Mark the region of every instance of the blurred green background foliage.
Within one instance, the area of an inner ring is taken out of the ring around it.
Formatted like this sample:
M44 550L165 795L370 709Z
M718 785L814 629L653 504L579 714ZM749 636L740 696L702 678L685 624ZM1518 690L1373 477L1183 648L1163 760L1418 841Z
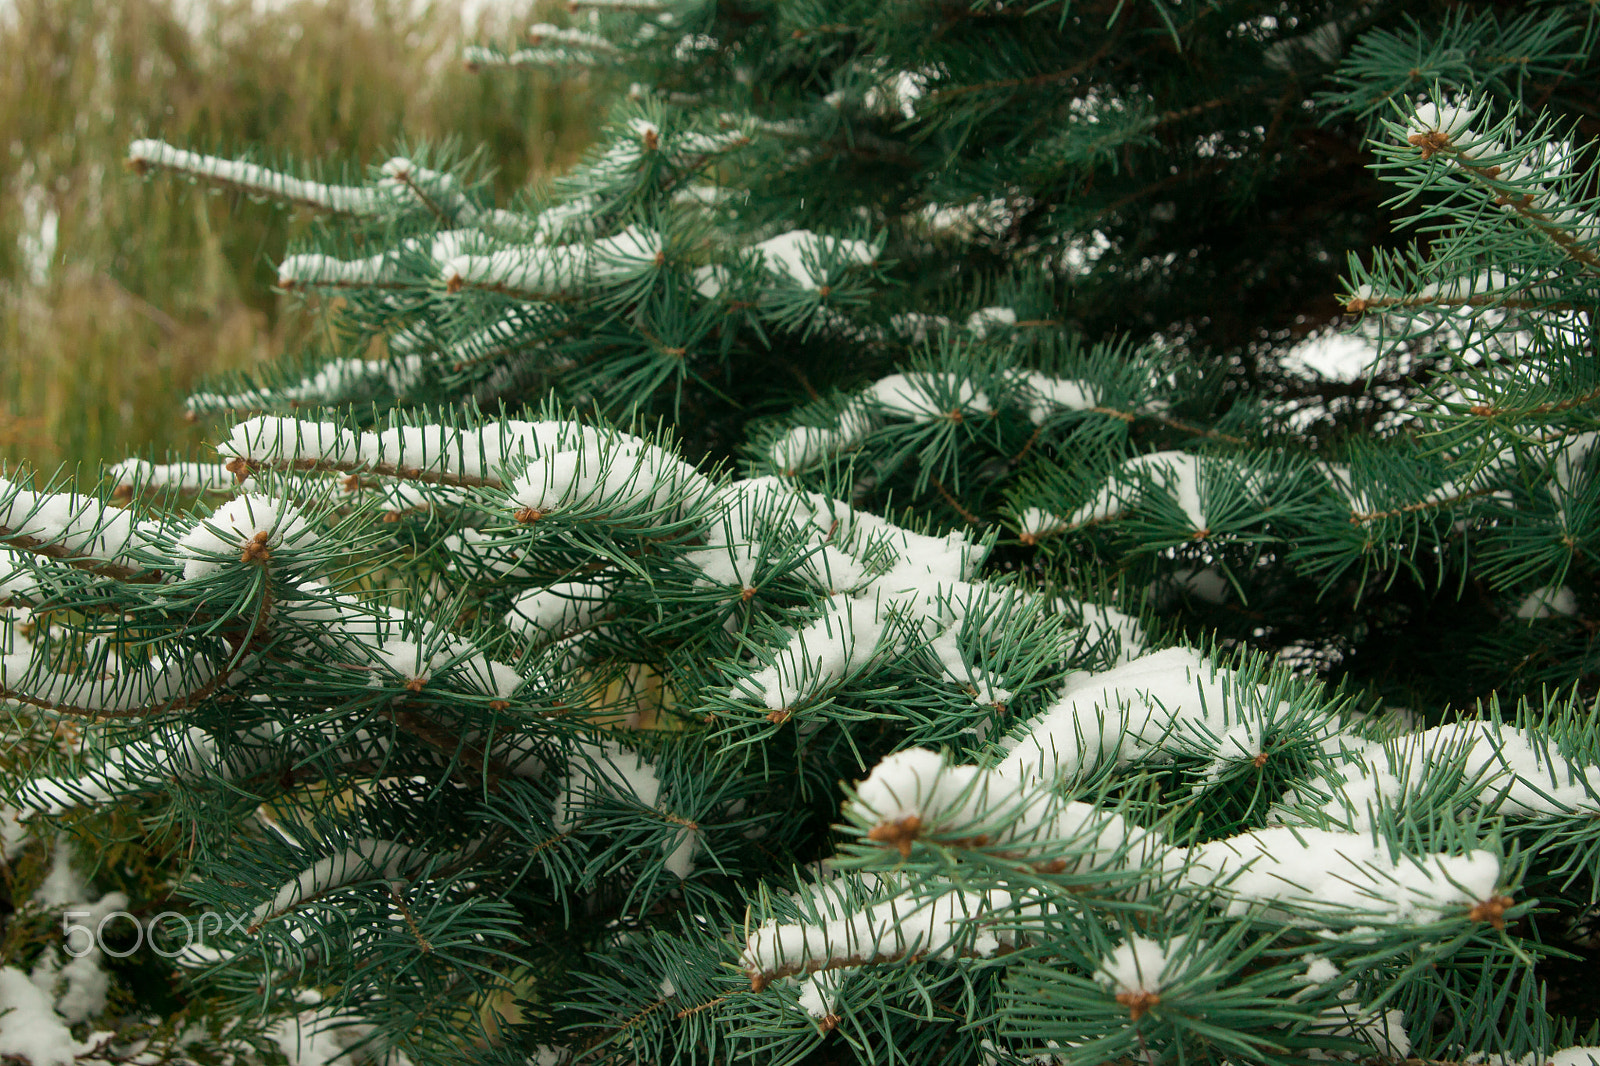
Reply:
M573 161L593 134L602 89L569 78L558 91L543 76L485 77L469 72L459 58L465 42L516 44L528 24L552 13L524 3L487 6L469 16L459 3L430 4L404 0L305 0L268 6L246 0L0 0L0 456L12 470L22 461L43 472L82 464L89 482L94 464L139 451L195 453L208 428L185 421L182 400L202 374L276 358L299 347L328 320L273 290L276 262L308 218L232 195L208 195L170 180L142 181L122 166L130 140L153 136L193 150L238 153L330 178L357 176L404 145L448 140L500 162L493 179L499 200Z

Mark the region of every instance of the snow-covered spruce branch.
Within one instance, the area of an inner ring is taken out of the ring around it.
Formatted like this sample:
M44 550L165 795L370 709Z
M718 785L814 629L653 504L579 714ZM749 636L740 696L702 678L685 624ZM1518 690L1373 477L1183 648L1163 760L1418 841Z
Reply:
M276 727L263 726L252 732L253 745L234 745L227 760L218 755L216 740L203 729L163 724L148 739L117 745L98 763L74 778L29 778L17 795L20 808L25 814L59 814L75 807L106 803L132 793L168 787L173 780L192 781L218 775L231 780L243 778L270 764L269 752L276 755L282 742Z
M763 270L768 283L810 290L823 297L830 295L832 287L842 282L849 271L875 264L880 253L882 240L868 241L830 236L801 229L788 231L748 246L741 254L754 257ZM731 275L727 264L715 263L697 269L694 275L698 292L710 300L722 297Z
M1161 651L1070 683L1058 701L1005 740L1003 757L987 765L957 765L935 752L911 748L885 758L858 787L847 811L866 840L909 858L922 841L1029 861L1042 873L1103 876L1108 887L1136 897L1158 891L1170 906L1221 906L1234 915L1273 913L1307 930L1361 923L1429 927L1445 921L1503 925L1514 902L1501 892L1502 864L1492 851L1404 853L1359 824L1350 830L1318 828L1318 810L1279 807L1278 825L1187 847L1173 847L1159 831L1132 825L1116 811L1065 799L1056 791L1099 765L1209 754L1218 766L1262 763L1273 758L1269 738L1295 718L1298 737L1308 743L1329 743L1342 734L1338 716L1326 712L1309 724L1271 689L1208 663L1190 648ZM1002 944L975 915L1005 908L996 898L941 910L926 885L920 895L852 908L832 905L802 921L772 919L749 935L743 960L755 988L783 976L852 967L982 943L990 955ZM1600 768L1554 770L1556 761L1501 730L1486 726L1465 729L1465 770L1484 796L1523 804L1501 812L1598 810L1595 788ZM1367 778L1325 778L1305 791L1320 803L1332 789L1336 811L1368 810L1383 797L1369 770ZM1414 761L1442 754L1455 739L1431 733L1401 752ZM1511 740L1511 755L1494 768L1494 739ZM1375 742L1353 752L1351 765L1362 766L1365 752L1385 750ZM1015 932L1027 929L1015 912L999 924ZM1557 804L1547 790L1564 777Z
M824 881L810 888L803 907L812 912L809 921L765 923L749 936L740 960L755 992L763 991L776 979L864 966L914 960L989 957L1017 945L1017 917L1011 893L999 889L984 893L964 892L948 884L943 892L898 892L879 902L851 910L837 883Z
M587 244L519 246L485 255L461 255L444 262L440 272L448 292L454 293L466 288L495 292L527 300L567 299L588 288L623 283L640 277L666 264L665 248L660 234L638 227L630 227L614 235Z
M1193 541L1208 538L1239 521L1254 523L1269 514L1282 516L1287 528L1302 521L1292 516L1337 509L1347 512L1350 525L1360 527L1396 518L1449 508L1487 496L1501 487L1503 472L1497 466L1480 470L1468 480L1450 481L1442 469L1431 474L1434 482L1414 485L1410 495L1404 483L1375 479L1363 487L1356 485L1348 463L1315 462L1306 467L1277 457L1255 465L1241 458L1165 450L1127 458L1105 476L1091 498L1069 514L1059 514L1034 505L1014 511L1012 523L1024 544L1124 518L1137 509L1175 509Z
M387 252L361 260L342 260L331 256L315 253L298 254L288 257L279 264L278 286L287 291L318 289L387 289L400 290L415 286L401 278L399 263L395 253Z
M0 656L0 696L53 712L89 718L155 717L195 706L216 693L227 680L230 673L198 658L156 658L151 664L103 674L87 672L62 673L52 670L48 661L40 661L31 642L22 650Z
M254 640L268 625L269 595L254 596L248 634L225 665L211 660L186 644L129 660L122 655L121 641L94 641L66 673L59 669L61 657L50 640L32 640L13 625L8 626L0 666L0 689L8 698L61 713L93 717L151 717L193 707L217 693L237 673L250 668ZM147 558L160 561L150 572L156 581L179 569L186 582L203 579L230 567L263 568L283 552L292 558L305 547L312 527L291 504L260 494L247 494L223 504L217 511L194 520L187 531L171 540L175 530L162 530L160 539L149 538L144 546Z
M311 374L280 385L263 385L235 393L199 392L191 394L185 402L190 412L229 411L249 411L314 404L332 407L368 397L375 391L386 391L396 396L405 396L421 379L429 364L423 355L412 353L379 360L348 358L331 360Z
M529 43L534 46L551 45L579 49L606 56L618 56L621 50L609 40L597 34L578 29L558 27L547 23L540 23L530 26L526 32Z
M441 223L453 227L473 226L480 221L480 210L462 190L458 179L450 173L433 170L405 157L393 157L381 166L382 181L396 196L413 198L427 208Z
M568 771L556 801L553 825L558 832L570 833L580 825L597 798L626 796L643 807L655 810L667 821L680 827L661 842L665 869L680 880L688 877L694 868L694 861L703 844L698 825L674 815L668 810L660 776L655 765L636 752L615 741L605 740L596 744L581 742L568 751Z
M130 166L142 174L151 170L165 170L219 187L232 189L249 195L276 200L320 212L358 216L377 216L394 206L393 196L386 191L368 186L342 186L301 179L255 164L197 153L176 148L161 141L145 139L132 142L127 156Z
M406 872L424 866L432 856L392 841L368 838L351 841L349 846L319 860L304 870L293 880L282 885L272 897L259 904L251 914L247 934L254 935L267 922L289 913L296 908L358 881L373 879L396 881Z
M145 565L154 545L154 528L139 523L130 512L78 493L34 492L0 478L0 542L10 548L47 558L93 573L122 580L155 580L157 576Z
M1012 696L1001 680L968 660L960 638L969 621L983 631L997 631L1028 605L1028 597L972 580L986 550L957 533L938 538L907 530L818 494L797 491L779 478L760 478L734 483L716 495L717 508L705 534L708 544L690 557L714 581L752 590L752 563L761 556L763 540L799 535L814 557L800 573L832 597L812 622L789 630L782 645L758 652L750 673L731 688L729 712L752 701L765 706L767 720L781 725L801 707L881 658L899 658L918 645L933 654L945 676L968 688L978 705L1003 705Z
M565 68L587 69L598 65L600 61L594 53L585 50L559 47L536 47L520 49L508 53L487 46L468 46L463 49L463 62L468 71L477 72L486 68L528 68L559 71Z
M259 416L236 425L217 452L227 458L226 467L240 482L261 469L303 473L330 472L394 477L426 484L463 487L502 487L502 482L491 472L518 458L550 447L559 431L554 423L511 422L463 432L446 426L404 426L378 432L356 432L331 423L309 423L291 417Z
M1570 291L1555 286L1546 278L1520 279L1492 270L1436 282L1428 282L1408 292L1381 292L1371 283L1360 283L1343 301L1344 310L1352 314L1437 308L1441 309L1480 308L1485 309L1570 311L1576 307Z
M1438 158L1455 173L1464 175L1487 195L1557 247L1560 253L1592 273L1600 273L1600 257L1591 246L1600 229L1592 203L1586 207L1561 207L1561 189L1573 187L1582 178L1567 167L1572 153L1556 153L1554 164L1532 150L1509 149L1494 137L1510 129L1504 122L1489 134L1477 135L1470 127L1485 111L1484 101L1442 107L1432 103L1418 104L1404 127L1390 122L1391 131L1416 150L1421 161ZM1549 129L1535 130L1535 136L1549 136Z
M570 12L588 11L606 13L656 14L667 10L667 4L662 0L568 0L567 7Z
M1537 730L1488 719L1454 723L1385 740L1343 739L1329 766L1321 775L1293 786L1281 802L1284 812L1313 808L1356 831L1371 826L1378 811L1401 809L1449 770L1459 780L1460 802L1493 814L1524 818L1581 815L1591 817L1600 811L1600 764L1583 762L1564 755L1555 739Z
M168 491L186 494L231 493L235 490L237 481L222 463L181 462L168 464L155 464L139 459L128 459L107 468L107 476L112 481L114 496L118 499L132 499L147 493Z
M887 375L857 392L840 408L829 425L799 425L782 432L763 447L763 458L785 476L805 470L862 444L880 427L894 422L927 423L943 419L954 422L994 412L997 401L970 380L958 374L927 370L914 370ZM1096 387L1084 380L1057 377L1038 371L1008 373L1002 383L1008 389L1004 401L1020 404L1033 424L1040 427L1052 416L1063 411L1098 411Z
M278 267L278 286L286 290L327 288L336 289L406 289L423 287L440 267L477 245L488 243L488 237L480 230L468 228L444 229L427 236L408 238L379 254L361 259L345 260L318 253L303 253L286 257ZM471 208L463 201L462 212Z

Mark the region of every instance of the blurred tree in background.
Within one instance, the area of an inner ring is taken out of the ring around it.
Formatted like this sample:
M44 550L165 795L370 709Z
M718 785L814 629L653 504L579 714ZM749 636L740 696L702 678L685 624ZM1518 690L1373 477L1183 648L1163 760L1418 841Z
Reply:
M0 397L0 458L24 459L44 470L96 461L140 447L191 449L206 437L202 427L185 424L182 400L200 374L276 358L317 327L272 291L274 265L304 220L233 194L199 198L170 183L130 182L117 164L130 140L146 135L223 151L249 145L268 156L319 159L328 173L355 173L405 139L453 138L492 159L501 196L572 161L592 134L596 98L586 80L565 79L558 95L547 78L485 79L468 72L460 61L464 29L504 37L537 15L528 5L485 6L475 27L464 27L461 5L397 0L301 0L263 11L249 0L186 5L179 0L19 0L0 9Z

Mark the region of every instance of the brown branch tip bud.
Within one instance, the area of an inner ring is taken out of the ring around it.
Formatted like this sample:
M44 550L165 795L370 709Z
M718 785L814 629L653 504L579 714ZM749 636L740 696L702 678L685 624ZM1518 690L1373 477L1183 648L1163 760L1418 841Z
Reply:
M1130 1020L1136 1021L1151 1009L1160 1004L1160 998L1158 994L1141 989L1117 993L1116 999L1117 1002L1128 1009Z
M915 814L895 821L881 823L869 831L867 839L876 843L890 844L896 847L903 859L908 858L914 841L920 837L923 827L922 819Z
M264 564L271 560L271 553L267 546L270 535L267 531L258 531L244 546L241 552L240 561L244 563L253 563Z
M1487 900L1477 902L1469 911L1468 916L1470 920L1488 922L1495 930L1503 930L1505 926L1504 914L1514 903L1513 897L1503 895L1496 895Z
M1453 145L1448 134L1438 130L1431 130L1412 134L1407 139L1409 143L1419 149L1422 159L1427 160L1434 154L1450 149Z

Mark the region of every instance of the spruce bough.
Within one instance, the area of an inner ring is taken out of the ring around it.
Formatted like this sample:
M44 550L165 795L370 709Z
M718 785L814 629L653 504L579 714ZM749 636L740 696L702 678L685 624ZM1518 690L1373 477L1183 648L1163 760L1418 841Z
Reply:
M333 346L193 396L195 413L238 412L210 463L121 463L97 496L4 486L4 686L37 749L54 721L93 722L79 752L11 772L14 808L42 828L84 809L135 806L182 839L180 893L219 933L175 956L195 977L197 1013L344 1029L356 1056L418 1062L987 1062L1600 1061L1600 1017L1577 993L1548 997L1547 977L1588 958L1600 864L1600 728L1595 719L1596 370L1593 315L1600 283L1590 5L1550 3L1510 19L1492 5L859 3L716 4L580 0L571 26L533 26L527 48L472 50L471 64L632 82L587 160L548 189L495 208L470 163L416 150L347 185L140 140L131 162L325 216L314 243L278 265L282 288L338 297ZM131 1052L187 1062L198 1036L175 1029ZM1360 374L1318 361L1343 331L1363 354ZM211 1027L204 1039L237 1053L245 1031Z

